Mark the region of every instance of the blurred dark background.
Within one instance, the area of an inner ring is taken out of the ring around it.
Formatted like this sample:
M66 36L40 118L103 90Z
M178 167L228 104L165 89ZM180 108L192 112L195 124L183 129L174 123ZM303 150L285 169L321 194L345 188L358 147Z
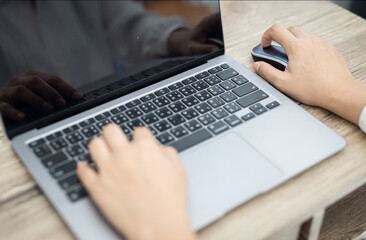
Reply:
M333 2L343 7L360 16L366 19L366 1L362 0L356 0L340 1L334 0L331 2Z

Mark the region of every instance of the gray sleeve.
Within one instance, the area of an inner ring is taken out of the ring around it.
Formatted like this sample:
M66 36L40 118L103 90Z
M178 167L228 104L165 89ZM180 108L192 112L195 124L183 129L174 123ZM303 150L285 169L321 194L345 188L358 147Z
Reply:
M104 1L103 10L104 20L104 24L106 31L106 37L109 43L114 59L120 61L126 66L132 65L144 59L150 59L167 55L167 41L171 33L176 29L188 27L187 23L180 17L170 17L164 18L146 10L144 8L140 3L132 1Z

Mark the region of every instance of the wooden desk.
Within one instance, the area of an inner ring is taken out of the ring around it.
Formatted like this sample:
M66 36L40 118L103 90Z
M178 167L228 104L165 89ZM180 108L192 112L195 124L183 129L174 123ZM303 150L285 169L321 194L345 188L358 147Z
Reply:
M366 182L366 136L357 127L322 109L300 105L348 140L347 148L335 156L326 160L273 190L254 199L232 211L223 218L199 232L199 239L267 239L293 228L352 191ZM222 6L227 46L227 53L247 67L251 69L252 61L249 53L252 47L260 41L261 34L271 25L276 22L280 22L286 26L297 25L312 33L316 34L335 45L338 50L344 55L354 76L358 79L366 81L366 21L329 2L291 2L223 1ZM0 140L0 239L72 239L73 236L36 185L20 161L14 154L7 139L1 133Z

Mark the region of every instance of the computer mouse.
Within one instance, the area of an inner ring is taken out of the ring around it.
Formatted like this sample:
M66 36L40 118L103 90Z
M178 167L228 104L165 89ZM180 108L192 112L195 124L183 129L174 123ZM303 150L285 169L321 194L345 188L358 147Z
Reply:
M275 42L272 42L271 46L264 48L260 44L254 47L251 52L252 57L255 62L258 61L262 61L266 62L270 64L274 67L282 71L284 71L288 63L288 58L286 53L282 46Z

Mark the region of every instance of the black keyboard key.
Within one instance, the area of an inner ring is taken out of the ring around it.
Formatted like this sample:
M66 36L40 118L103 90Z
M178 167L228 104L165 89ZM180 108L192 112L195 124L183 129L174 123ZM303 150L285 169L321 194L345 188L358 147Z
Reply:
M85 162L89 163L93 162L90 154L88 153L84 154L83 154L79 156L78 155L78 160L81 161L87 161Z
M265 112L267 112L267 109L264 107L262 107L254 111L256 115L259 115Z
M202 103L196 106L195 105L195 109L200 113L203 114L207 112L212 110L212 106L211 108L207 103Z
M205 82L212 86L213 85L215 85L221 82L221 80L217 77L213 75L209 77L204 79Z
M229 65L225 63L226 64L222 64L221 67L221 68L226 69L230 67Z
M102 130L104 126L105 126L111 123L112 122L108 119L104 119L106 120L101 120L103 121L99 122L96 124L99 129Z
M184 86L183 83L179 82L176 83L171 85L168 87L168 88L173 91L174 90L178 89Z
M27 145L32 148L33 148L37 146L41 145L45 143L45 140L43 139L39 139L35 141L34 141Z
M152 111L157 109L157 107L153 104L150 102L146 102L148 103L145 103L139 106L141 110L145 113L148 113Z
M236 86L231 80L227 80L221 83L220 84L221 87L228 91L229 90L230 90L236 87Z
M182 100L182 104L183 103L188 107L194 106L195 105L199 103L199 102L194 96L190 96L185 98Z
M171 144L172 147L176 148L178 152L181 152L187 149L204 141L212 137L212 134L207 131L209 130L203 129L200 130L190 135Z
M51 154L51 151L48 146L44 144L45 145L36 146L38 147L33 148L34 153L40 158L41 158L47 155Z
M273 101L275 102L272 102L266 105L267 108L272 109L280 105L279 104L277 101Z
M210 74L207 72L202 72L198 74L195 76L197 79L202 79L209 76Z
M202 126L197 120L193 120L189 122L184 124L185 127L192 132L193 132L203 127Z
M66 149L66 150L69 154L69 155L73 157L84 153L84 152L83 148L79 145L77 145L79 144L75 145Z
M128 123L127 122L127 126L132 130L133 130L137 127L142 126L144 126L144 123L139 119L137 119L132 121Z
M70 200L73 202L77 201L87 196L88 195L86 191L81 187L78 188L70 190L67 194Z
M123 113L121 113L117 115L112 117L111 120L115 123L119 125L124 123L128 121L129 120L127 116Z
M249 113L243 116L242 117L243 120L246 121L247 121L255 117L254 113Z
M148 125L156 122L160 119L153 113L149 113L151 114L148 114L144 116L141 117L141 119Z
M259 103L252 105L249 109L254 112L255 111L263 107L264 106L260 103Z
M204 115L203 115L199 117L198 116L198 120L204 125L207 125L212 123L216 121L215 120L210 114L206 114Z
M153 127L149 126L148 127L154 136L158 134L158 133Z
M194 88L190 86L185 86L187 87L184 87L178 90L180 91L180 92L186 96L192 95L193 94L197 92Z
M172 92L171 92L166 95L166 96L170 101L174 102L183 98L184 97L180 92L176 91Z
M203 80L199 80L201 81L196 82L191 85L193 87L198 91L204 90L205 89L209 87L208 83L207 85Z
M237 101L236 102L244 108L245 108L264 99L269 97L268 96L264 91L260 90L246 96L242 98Z
M66 162L66 163L56 167L50 169L50 173L53 177L58 178L62 177L63 176L68 173L76 170L76 162L72 160L73 161Z
M85 137L89 138L96 135L100 132L95 126L91 126L87 127L81 130L81 131L84 135Z
M58 153L52 155L42 160L43 165L48 168L49 168L68 159L66 155L62 152L58 152Z
M174 141L174 137L170 134L169 133L165 133L163 134L162 134L156 137L157 140L163 145L165 145L170 142Z
M198 116L200 114L192 108L185 110L180 113L188 120L192 119Z
M220 107L221 106L225 104L225 103L222 99L218 97L214 97L214 98L208 100L207 103L214 108Z
M233 91L237 96L241 97L250 93L257 90L259 88L252 83L248 83L235 89Z
M209 92L213 95L216 96L222 93L224 93L224 90L218 85L210 87L206 90Z
M163 120L159 122L154 124L154 128L158 130L160 132L162 132L168 129L172 128L172 126L165 120Z
M231 68L228 69L223 71L217 74L218 77L222 80L226 80L234 77L235 76L239 74L238 72Z
M138 117L142 115L143 115L143 113L139 108L135 107L135 108L130 109L125 112L125 113L129 118L133 119Z
M234 127L242 123L242 122L237 116L233 115L230 116L225 118L224 121L232 127Z
M112 114L117 114L121 112L126 110L127 108L125 106L121 105L121 106L115 108L111 110Z
M218 67L215 67L207 71L211 74L214 74L219 72L223 70L222 69L220 66L216 66Z
M96 120L99 121L100 121L107 118L111 116L112 115L108 112L105 112L96 116L95 117Z
M76 175L72 175L68 177L59 181L59 185L64 189L66 189L70 187L80 183Z
M230 92L223 93L225 94L220 95L221 98L227 102L230 102L236 100L238 97L236 95L229 91Z
M183 103L179 102L175 102L175 103L169 105L169 107L172 111L177 112L179 112L185 109L186 109L186 107Z
M65 140L61 138L62 139L58 139L50 143L50 144L54 150L58 151L59 150L68 146L68 145Z
M131 133L131 130L125 125L120 125L120 127L125 134L127 135Z
M161 96L170 92L171 91L167 88L162 88L164 89L161 89L155 92L156 97L157 96Z
M85 120L79 123L79 125L83 128L90 125L95 123L95 120L92 118Z
M171 130L171 132L176 138L180 138L188 134L189 132L182 126L178 126L180 127L177 127Z
M78 132L74 132L66 136L66 138L68 141L69 142L72 144L76 143L77 142L82 141L83 139L82 135Z
M220 119L225 117L229 115L224 109L220 108L219 108L211 112L211 113L215 118Z
M168 118L169 122L170 122L175 126L176 126L186 121L185 120L180 114L175 114L177 115L174 115Z
M153 102L156 106L160 108L161 107L168 105L171 102L164 96L157 98L153 100Z
M143 102L146 102L151 100L157 97L156 96L156 95L152 93L149 94L144 96L139 99Z
M184 80L181 82L185 85L188 85L192 83L197 81L198 80L194 77L190 77L190 78Z
M62 131L66 134L70 133L79 129L79 126L78 125L75 125L71 126L67 128L66 128Z
M142 103L141 102L139 99L135 99L137 100L134 100L126 104L127 109L128 108L132 108L137 106Z
M202 90L204 91L201 91L196 94L195 93L195 97L201 101L204 101L210 99L212 97L211 94L209 94L206 90Z
M248 82L248 80L244 77L241 75L239 75L234 77L232 79L230 79L238 85L242 85Z
M227 130L229 130L229 128L224 122L220 121L218 122L217 122L209 126L208 125L208 129L216 135L221 133Z
M167 117L173 115L173 112L169 109L166 107L159 109L156 111L155 112L161 119L162 117L162 119Z
M242 109L241 108L238 104L237 104L233 102L232 102L228 104L223 107L230 113L234 113Z
M54 140L62 136L63 135L62 132L59 131L57 132L47 136L46 138L49 142L50 141Z

